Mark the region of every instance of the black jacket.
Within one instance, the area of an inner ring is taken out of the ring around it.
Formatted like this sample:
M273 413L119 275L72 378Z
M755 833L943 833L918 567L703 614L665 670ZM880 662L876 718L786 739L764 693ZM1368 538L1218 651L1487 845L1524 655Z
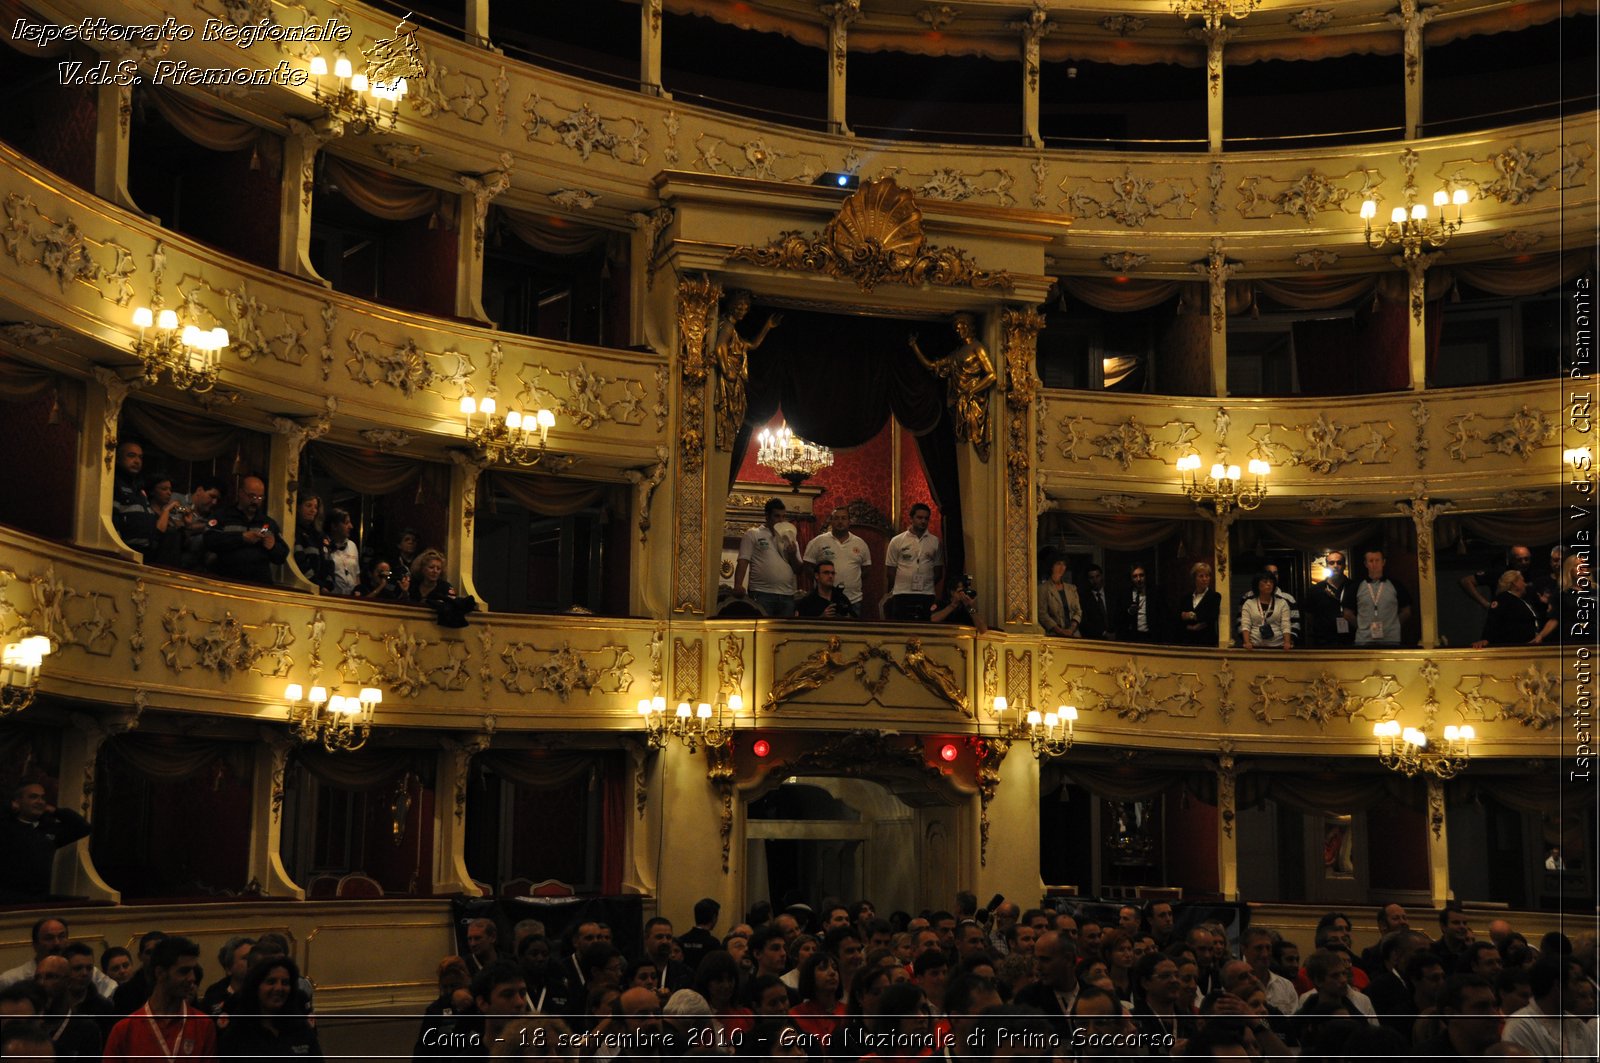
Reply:
M0 898L9 903L43 899L50 895L52 867L56 850L89 835L91 829L84 817L69 809L59 809L45 815L33 826L13 816L0 822L0 852L6 855L0 862Z
M224 578L245 582L272 583L272 565L284 563L289 554L289 548L276 521L261 510L249 518L236 504L223 510L210 522L205 537L206 550L215 555L214 571ZM275 537L272 549L266 549L258 542L247 542L243 537L247 531L259 531L264 527Z

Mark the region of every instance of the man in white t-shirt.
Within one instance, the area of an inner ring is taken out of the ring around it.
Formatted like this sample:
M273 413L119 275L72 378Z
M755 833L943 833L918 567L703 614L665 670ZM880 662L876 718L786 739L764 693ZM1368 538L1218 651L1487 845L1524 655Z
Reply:
M942 545L938 537L927 531L931 515L930 506L919 502L910 507L908 529L891 539L886 550L886 561L889 598L885 606L886 618L901 620L927 620L930 616L939 584L942 579L945 559Z
M833 562L836 576L835 585L843 590L858 615L863 593L864 569L871 566L870 551L865 541L849 531L849 512L846 506L837 506L830 513L830 527L828 531L815 537L809 542L804 554L805 565L814 578L817 565L824 560Z
M768 500L764 509L764 523L748 530L741 539L732 593L737 597L750 597L770 617L792 617L795 612L796 577L802 567L795 538L777 533L777 525L785 520L786 508L780 498Z

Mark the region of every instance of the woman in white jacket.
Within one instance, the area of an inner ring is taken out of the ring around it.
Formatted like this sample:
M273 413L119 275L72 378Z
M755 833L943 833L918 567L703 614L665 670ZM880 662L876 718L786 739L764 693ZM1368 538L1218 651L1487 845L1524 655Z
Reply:
M1290 605L1277 592L1277 580L1274 574L1264 571L1253 577L1254 594L1246 600L1240 613L1239 628L1242 644L1247 649L1290 649L1292 645Z

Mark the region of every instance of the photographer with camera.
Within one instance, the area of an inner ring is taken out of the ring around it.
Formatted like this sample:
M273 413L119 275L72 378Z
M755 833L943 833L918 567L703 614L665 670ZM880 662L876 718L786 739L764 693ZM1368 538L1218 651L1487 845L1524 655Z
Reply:
M395 579L391 563L387 560L379 560L370 567L363 586L355 596L363 599L383 601L400 601L406 598L406 590L402 588L400 580Z
M965 574L956 584L946 599L938 603L929 618L932 622L957 624L975 627L980 635L986 633L987 626L977 606L978 596L974 578Z

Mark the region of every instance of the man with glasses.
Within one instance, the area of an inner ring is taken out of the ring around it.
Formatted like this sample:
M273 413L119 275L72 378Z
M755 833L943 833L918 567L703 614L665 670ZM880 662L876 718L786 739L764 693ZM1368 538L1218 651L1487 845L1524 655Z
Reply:
M1348 578L1346 556L1342 550L1329 551L1325 561L1327 576L1313 585L1307 603L1311 618L1313 645L1323 647L1339 647L1354 644L1357 609L1354 584Z
M247 476L241 481L236 502L210 521L205 537L205 549L214 556L211 569L218 575L228 580L268 584L273 582L272 566L284 564L290 551L277 522L264 511L265 485L259 477Z

